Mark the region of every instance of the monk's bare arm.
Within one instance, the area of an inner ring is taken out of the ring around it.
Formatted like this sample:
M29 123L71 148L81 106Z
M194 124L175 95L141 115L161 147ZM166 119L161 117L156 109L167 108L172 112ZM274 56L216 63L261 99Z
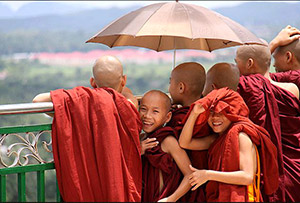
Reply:
M52 100L49 91L48 93L43 93L37 95L37 97L36 95L32 101L33 103L42 102L52 102ZM54 117L54 113L45 113L48 115L52 117Z
M161 144L162 150L171 155L182 173L184 176L180 184L174 193L168 197L167 197L161 200L163 201L172 202L175 202L185 194L188 192L191 187L188 178L192 171L188 168L191 163L187 154L179 145L177 140L172 136L167 136L169 137L165 138Z
M49 92L47 93L43 93L39 94L36 96L34 98L32 102L34 103L41 102L52 102L52 100Z
M269 45L269 50L270 48L271 53L273 53L277 47L282 46L288 45L289 44L297 39L299 39L300 37L300 31L297 29L288 25L288 26L281 30L275 38L271 41Z
M211 170L198 170L192 167L190 168L194 171L190 177L190 182L193 187L192 190L196 189L207 181L216 181L225 183L229 184L242 185L250 185L253 181L254 175L256 168L256 159L254 159L255 150L251 140L245 133L239 133L239 145L240 149L239 153L240 157L239 163L240 167L239 171L228 172L224 172Z
M183 149L198 150L204 150L208 149L212 142L216 139L216 135L206 136L202 138L192 138L193 131L195 123L199 115L205 111L205 110L200 104L196 104L190 114L184 126L180 135L179 140L180 147L185 148Z

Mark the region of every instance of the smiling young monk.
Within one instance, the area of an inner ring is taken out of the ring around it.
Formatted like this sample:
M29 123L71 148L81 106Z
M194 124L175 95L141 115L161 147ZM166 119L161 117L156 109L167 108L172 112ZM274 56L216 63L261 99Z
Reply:
M278 172L276 148L269 138L266 130L256 125L248 119L249 111L241 96L236 92L227 88L222 88L213 91L203 98L192 104L190 111L185 119L185 123L179 141L181 147L188 149L209 149L208 156L209 154L208 170L199 170L191 166L189 167L194 171L190 178L190 182L194 190L203 184L208 181L206 188L206 197L208 202L235 202L262 201L260 191L260 174L262 171L266 192L269 194L273 193L278 187ZM208 137L196 138L192 138L193 133L197 132L201 132L201 129L207 122L213 131L219 135L213 143L207 141Z
M170 127L163 127L165 123L169 121L172 115L171 111L171 99L164 93L157 90L151 90L144 94L141 100L139 111L143 126L143 130L146 134L146 138L155 138L159 143L157 146L146 150L143 156L143 180L142 201L150 202L154 202L159 200L163 201L172 202L179 200L191 187L188 181L188 176L192 172L189 168L190 161L185 151L179 145L177 139L178 138L176 132Z

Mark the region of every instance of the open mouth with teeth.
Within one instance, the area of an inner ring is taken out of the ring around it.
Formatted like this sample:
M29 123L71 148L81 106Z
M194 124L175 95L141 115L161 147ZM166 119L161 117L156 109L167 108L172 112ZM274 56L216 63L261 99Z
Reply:
M220 121L216 121L211 123L214 125L212 126L216 127L220 126L224 123Z

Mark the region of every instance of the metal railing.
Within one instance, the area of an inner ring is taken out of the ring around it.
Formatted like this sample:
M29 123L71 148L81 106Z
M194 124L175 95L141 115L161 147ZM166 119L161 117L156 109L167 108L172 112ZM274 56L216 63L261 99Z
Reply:
M7 176L13 174L17 174L17 186L18 196L17 201L25 203L28 190L34 190L34 188L26 188L26 178L28 173L36 173L36 201L41 202L50 201L45 198L46 181L46 177L45 173L49 171L55 172L55 167L53 162L51 134L51 124L42 124L38 125L5 127L0 127L0 161L1 165L0 172L0 202L7 202L7 194L13 191L7 191ZM20 114L53 112L53 104L50 102L46 102L42 103L32 103L18 104L0 105L0 120L2 115ZM61 201L56 179L54 176L56 184L56 196L55 201Z

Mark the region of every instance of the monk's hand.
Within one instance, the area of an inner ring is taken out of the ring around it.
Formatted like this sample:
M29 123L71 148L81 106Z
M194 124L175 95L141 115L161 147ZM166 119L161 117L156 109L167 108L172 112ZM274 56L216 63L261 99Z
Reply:
M288 26L281 30L278 34L272 41L271 43L273 43L277 46L276 47L288 45L289 44L295 40L300 38L300 30L299 30L296 28L289 25Z
M190 169L194 172L189 176L189 181L192 187L191 191L192 190L193 191L195 190L203 184L208 181L207 176L206 170L199 170L195 168L190 165L189 164Z
M200 103L196 103L193 108L193 110L192 110L194 114L198 115L204 112L205 110L205 109Z
M160 142L156 141L156 138L146 138L145 140L141 141L141 155L143 155L147 149L150 149L157 146L159 143Z

